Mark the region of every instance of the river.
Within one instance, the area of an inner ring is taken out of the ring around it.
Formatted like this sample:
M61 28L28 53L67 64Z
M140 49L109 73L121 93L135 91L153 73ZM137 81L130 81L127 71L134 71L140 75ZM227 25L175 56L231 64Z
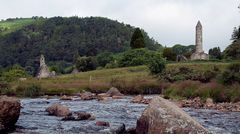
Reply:
M93 134L104 134L111 128L106 127L100 127L95 125L96 121L106 121L110 123L110 127L112 128L116 128L120 126L124 123L128 129L129 128L136 127L136 122L147 105L130 103L132 97L129 96L124 99L114 100L110 99L109 101L100 102L96 100L84 101L77 99L70 101L65 101L57 99L46 99L42 98L32 99L21 99L21 103L23 108L21 110L21 114L17 123L17 131L32 134L86 134L84 133ZM213 133L219 133L240 134L240 112L222 112L214 110L184 108L183 110L185 111ZM68 107L69 107L72 112L86 112L94 114L96 116L96 120L92 121L61 121L62 118L53 116L49 116L45 110L46 108L55 103L59 103Z

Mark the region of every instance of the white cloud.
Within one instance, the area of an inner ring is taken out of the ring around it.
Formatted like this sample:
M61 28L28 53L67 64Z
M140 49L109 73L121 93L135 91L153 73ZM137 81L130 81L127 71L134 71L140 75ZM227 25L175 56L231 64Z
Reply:
M51 17L54 16L72 16L77 15L82 17L89 16L101 16L127 23L134 26L138 26L144 29L160 43L164 45L171 46L178 43L187 45L194 44L195 26L198 20L202 21L204 32L204 47L206 51L210 48L215 46L219 46L223 49L231 43L230 39L233 27L240 25L240 14L237 8L240 1L238 0L164 0L118 0L120 1L112 0L42 0L1 0L0 9L0 19L4 19L12 17L20 17L43 16Z

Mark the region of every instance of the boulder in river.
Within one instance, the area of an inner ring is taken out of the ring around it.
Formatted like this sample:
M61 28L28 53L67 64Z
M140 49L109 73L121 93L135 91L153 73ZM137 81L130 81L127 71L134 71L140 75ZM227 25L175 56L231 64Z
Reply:
M123 99L125 97L121 96L112 96L112 99Z
M109 122L101 121L97 121L96 124L96 126L104 126L109 127L110 126Z
M60 97L60 100L72 100L72 98L73 97L64 95Z
M141 103L141 101L145 98L141 95L138 95L134 97L131 101L133 103Z
M105 93L111 97L114 96L123 96L123 95L117 88L113 87L112 87Z
M199 133L210 134L210 132L192 118L181 109L174 104L160 97L157 97L153 98L150 104L144 111L140 118L138 119L137 124L136 133L139 134L159 134L174 133L183 134L190 133L194 133L198 134Z
M126 129L125 124L122 124L122 125L118 127L115 131L116 134L121 134L125 133Z
M59 116L60 117L64 117L70 115L71 115L71 113L68 107L60 105L61 104L53 104L53 105L47 108L46 110L49 114L50 115Z
M94 94L90 92L85 92L81 94L80 95L81 99L84 100L91 100L96 98L96 94Z
M76 121L76 119L73 115L70 115L66 116L63 118L62 117L62 121Z
M95 120L95 116L89 113L83 112L78 112L77 115L77 117L78 115L77 120Z
M21 107L20 102L18 99L11 97L4 96L0 96L0 131L5 129L9 129L13 128L19 117L20 113L20 111Z
M97 95L97 100L100 101L106 101L110 98L109 97L105 97L100 95Z
M133 103L140 103L138 104L142 103L145 104L149 104L151 100L152 99L145 99L144 96L140 95L136 96L130 101Z

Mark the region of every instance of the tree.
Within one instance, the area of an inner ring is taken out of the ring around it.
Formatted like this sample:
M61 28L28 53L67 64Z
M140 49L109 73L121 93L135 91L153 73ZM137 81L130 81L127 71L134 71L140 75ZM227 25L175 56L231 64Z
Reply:
M144 38L142 33L140 29L138 28L136 28L132 36L131 40L130 45L132 49L140 48L144 48L145 46Z
M224 54L225 58L236 59L240 59L240 26L238 29L236 28L235 27L232 35L232 40L233 40L232 44L227 47L224 51Z
M240 39L239 41L235 41L224 50L224 57L227 58L234 59L232 60L240 59Z
M209 49L209 54L211 59L222 59L222 56L221 51L219 47L215 47L211 49Z
M165 48L163 51L163 57L167 59L165 60L171 61L175 61L176 59L176 55L173 51L172 48Z
M240 40L240 25L237 29L235 26L233 32L232 36L232 40L235 41Z

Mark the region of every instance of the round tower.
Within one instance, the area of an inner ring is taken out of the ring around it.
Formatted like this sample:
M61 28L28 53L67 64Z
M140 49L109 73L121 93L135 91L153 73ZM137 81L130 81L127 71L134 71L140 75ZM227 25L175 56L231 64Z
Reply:
M203 47L202 44L203 46L202 32L202 26L200 21L199 20L196 26L196 53L202 53L203 51Z

